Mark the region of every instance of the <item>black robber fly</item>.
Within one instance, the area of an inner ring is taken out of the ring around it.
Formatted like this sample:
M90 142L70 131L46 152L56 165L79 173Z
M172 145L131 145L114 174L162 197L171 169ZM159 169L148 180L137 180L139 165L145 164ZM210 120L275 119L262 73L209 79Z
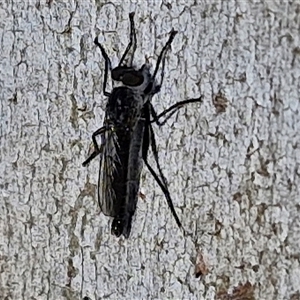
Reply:
M136 46L136 36L134 20L134 13L130 13L130 41L117 67L112 68L110 60L105 50L96 37L94 43L99 47L105 62L103 93L108 98L103 126L93 133L92 138L94 150L83 164L84 167L93 159L100 154L100 165L98 185L98 199L101 210L106 215L114 218L111 228L111 233L118 237L122 235L128 239L131 229L131 224L136 208L138 198L141 172L143 161L161 188L167 200L169 206L178 226L182 227L173 205L166 181L159 164L154 132L152 126L154 122L160 126L181 107L186 104L201 101L201 97L196 99L191 99L179 102L159 114L156 113L151 103L152 97L159 92L163 81L166 54L177 32L172 30L169 37L158 58L154 73L151 74L149 65L145 64L139 69L132 65ZM106 91L108 72L110 72L112 80L121 84L110 92ZM149 165L147 157L149 149L151 149L155 160L158 173ZM156 78L160 65L162 66L160 83L157 83ZM101 139L100 146L95 138L100 135Z

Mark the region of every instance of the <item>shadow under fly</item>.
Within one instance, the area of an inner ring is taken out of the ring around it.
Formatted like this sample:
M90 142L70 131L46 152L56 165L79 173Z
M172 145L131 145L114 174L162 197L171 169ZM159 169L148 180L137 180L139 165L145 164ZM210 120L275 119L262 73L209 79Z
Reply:
M201 102L202 97L178 102L159 114L156 113L151 103L152 97L159 92L163 82L165 61L166 55L177 32L172 30L169 37L158 58L153 75L150 71L150 66L145 64L139 69L133 66L134 53L136 49L136 36L134 20L134 13L130 13L130 41L118 65L112 69L111 62L105 50L96 37L94 43L99 47L105 62L105 66L103 86L103 93L108 99L103 126L93 133L92 138L94 150L83 164L84 167L93 159L100 154L100 164L98 186L98 199L101 210L106 215L114 218L111 228L111 233L118 237L122 235L128 239L131 229L131 224L136 208L138 198L141 172L143 165L143 161L164 193L169 207L179 227L183 228L174 208L165 177L163 175L158 159L158 155L152 123L162 126L178 109L188 103ZM119 82L123 85L113 88L111 92L106 92L107 78L110 70L112 80ZM158 172L157 174L147 160L149 148L152 150ZM156 82L156 76L161 65L161 75L160 82ZM100 135L101 139L100 146L95 138Z

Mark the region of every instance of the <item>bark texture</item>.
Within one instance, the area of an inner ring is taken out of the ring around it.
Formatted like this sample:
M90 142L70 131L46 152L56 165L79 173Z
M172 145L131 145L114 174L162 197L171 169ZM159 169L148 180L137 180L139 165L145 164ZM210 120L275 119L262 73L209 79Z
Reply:
M300 299L299 243L300 239L300 150L300 118L299 114L300 78L300 6L298 1L199 1L45 1L3 0L0 4L0 244L0 299L82 299L86 296L97 299ZM162 128L155 127L160 160L176 209L186 231L186 236L178 229L160 189L148 171L144 169L141 184L145 200L139 200L130 240L117 239L110 235L111 220L100 213L96 195L99 162L93 161L87 169L80 165L86 159L92 133L102 125L106 100L102 92L104 61L93 42L97 34L115 65L126 47L129 37L128 13L135 10L138 45L135 62L138 67L148 59L153 65L172 28L179 30L166 61L165 80L161 92L152 99L158 113L177 101L203 95L203 103L186 106Z

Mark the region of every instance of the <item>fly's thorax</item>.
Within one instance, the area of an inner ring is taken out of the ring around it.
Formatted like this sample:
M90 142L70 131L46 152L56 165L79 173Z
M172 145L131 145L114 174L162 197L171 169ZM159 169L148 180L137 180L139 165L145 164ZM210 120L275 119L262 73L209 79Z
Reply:
M120 129L123 130L129 129L129 131L134 127L137 121L142 115L142 109L145 104L149 99L149 95L143 95L140 90L122 86L113 89L111 93L107 104L106 111L106 119L115 125L116 130Z

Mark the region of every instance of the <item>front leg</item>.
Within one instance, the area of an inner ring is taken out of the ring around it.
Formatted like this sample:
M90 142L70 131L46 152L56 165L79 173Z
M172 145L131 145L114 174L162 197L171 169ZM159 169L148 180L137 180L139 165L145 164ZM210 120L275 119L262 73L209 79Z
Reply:
M106 91L107 80L108 76L108 71L111 71L112 67L111 66L111 62L105 50L102 45L98 42L98 37L96 37L94 41L95 45L99 47L102 55L105 61L104 79L103 84L103 94L107 97L111 96L110 95L110 93Z
M136 44L137 42L135 29L134 18L134 12L133 12L129 14L130 24L130 40L128 45L119 63L118 67L121 67L123 64L132 46L133 46L133 49L131 57L130 56L128 66L132 67L133 57L134 59L134 54L136 50ZM126 63L125 65L127 65Z

